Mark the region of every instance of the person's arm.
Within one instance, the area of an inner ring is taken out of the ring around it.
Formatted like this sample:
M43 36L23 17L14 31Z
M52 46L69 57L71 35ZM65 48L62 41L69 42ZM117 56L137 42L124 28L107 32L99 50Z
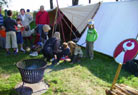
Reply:
M32 16L28 14L29 24L30 24L33 20Z
M36 15L36 21L35 22L37 26L38 23L38 12Z
M58 40L57 40L54 46L54 52L57 53L61 52L62 50L59 49L60 45L60 41Z
M49 16L47 12L47 23L50 24Z
M93 41L96 41L98 37L98 34L94 28L95 40Z

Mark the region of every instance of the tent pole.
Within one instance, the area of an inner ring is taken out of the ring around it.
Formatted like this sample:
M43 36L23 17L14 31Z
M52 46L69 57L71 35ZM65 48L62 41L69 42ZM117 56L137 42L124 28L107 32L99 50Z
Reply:
M64 18L63 19L63 20L70 30L71 30L70 26L68 25ZM73 30L72 31L73 35L77 38L77 37ZM61 16L61 13L58 15Z
M63 24L61 19L61 30L63 37L64 43L65 41L65 37L63 29ZM60 16L60 12L58 11L59 16Z
M55 26L57 23L57 18L59 7L58 0L56 0L57 4L56 13L54 23L52 32L52 36L53 36L55 28Z
M73 20L73 15L72 17L72 21L71 26L70 37L70 41L71 39L72 33L71 35L72 30L72 26Z

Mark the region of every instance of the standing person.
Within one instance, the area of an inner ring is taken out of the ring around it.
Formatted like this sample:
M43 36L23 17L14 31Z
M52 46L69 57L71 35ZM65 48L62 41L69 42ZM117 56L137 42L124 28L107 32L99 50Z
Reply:
M10 54L9 49L10 47L11 49L11 41L12 43L12 48L14 48L14 54L17 54L16 48L17 50L17 45L16 32L15 33L16 29L15 31L15 26L17 26L16 22L14 22L16 21L11 18L12 16L12 11L10 10L7 11L7 16L8 16L4 21L4 25L6 29L6 48L7 54Z
M96 42L96 40L98 36L98 35L95 29L94 24L94 22L91 18L88 22L88 28L89 28L87 32L86 43L86 57L89 57L92 61L94 57L94 53L93 51L94 45L93 47L95 40Z
M50 25L49 24L49 19L48 12L44 10L44 6L40 6L40 10L36 15L36 24L38 27L38 33L40 36L40 42L42 40L41 37L41 35L43 31L43 29L42 29L44 24Z
M0 47L5 48L5 40L6 34L4 29L3 28L3 15L1 13L1 5L0 7Z
M25 52L25 50L23 48L23 40L22 33L24 30L24 28L21 23L21 19L19 18L16 19L17 25L16 30L17 30L16 34L17 40L17 44L21 45L20 46L20 51ZM18 53L18 49L17 47L17 51Z
M20 12L22 14L18 15L18 18L20 18L22 22L21 22L24 28L25 28L25 31L23 31L23 38L24 38L24 43L26 46L29 46L29 45L27 45L27 43L28 41L30 42L30 44L32 44L32 36L30 35L31 33L29 33L30 32L30 23L33 21L33 18L31 17L31 15L25 13L25 10L24 9L20 9ZM27 41L27 40L29 40Z

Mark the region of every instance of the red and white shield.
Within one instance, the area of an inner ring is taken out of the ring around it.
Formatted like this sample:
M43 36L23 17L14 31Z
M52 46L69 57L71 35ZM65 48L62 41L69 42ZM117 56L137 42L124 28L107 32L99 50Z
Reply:
M116 48L114 52L114 56L113 56L116 62L120 63L121 64L125 63L130 60L134 59L138 52L138 44L137 40L133 39L129 39L122 41Z

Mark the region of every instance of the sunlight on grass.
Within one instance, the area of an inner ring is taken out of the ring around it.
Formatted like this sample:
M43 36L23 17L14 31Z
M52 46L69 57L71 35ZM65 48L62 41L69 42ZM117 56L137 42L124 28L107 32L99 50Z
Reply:
M56 65L52 68L50 68L46 69L44 79L45 82L49 84L50 87L49 87L48 91L44 94L42 95L105 95L105 89L110 89L112 83L118 64L110 57L103 55L99 53L95 53L95 59L91 61L91 60L84 58L82 59L80 63L72 64L67 63L67 62ZM1 60L0 61L0 95L16 95L16 93L14 89L15 85L17 85L20 81L21 83L21 77L17 68L16 67L16 63L21 60L28 59L40 59L43 57L41 53L38 57L30 57L29 54L24 54L22 53L16 56L5 56L5 50L0 53L0 59L3 59ZM119 83L123 83L132 87L136 89L138 89L138 78L134 76L123 70L122 69L119 77L118 82ZM52 64L50 63L49 63L47 64Z

